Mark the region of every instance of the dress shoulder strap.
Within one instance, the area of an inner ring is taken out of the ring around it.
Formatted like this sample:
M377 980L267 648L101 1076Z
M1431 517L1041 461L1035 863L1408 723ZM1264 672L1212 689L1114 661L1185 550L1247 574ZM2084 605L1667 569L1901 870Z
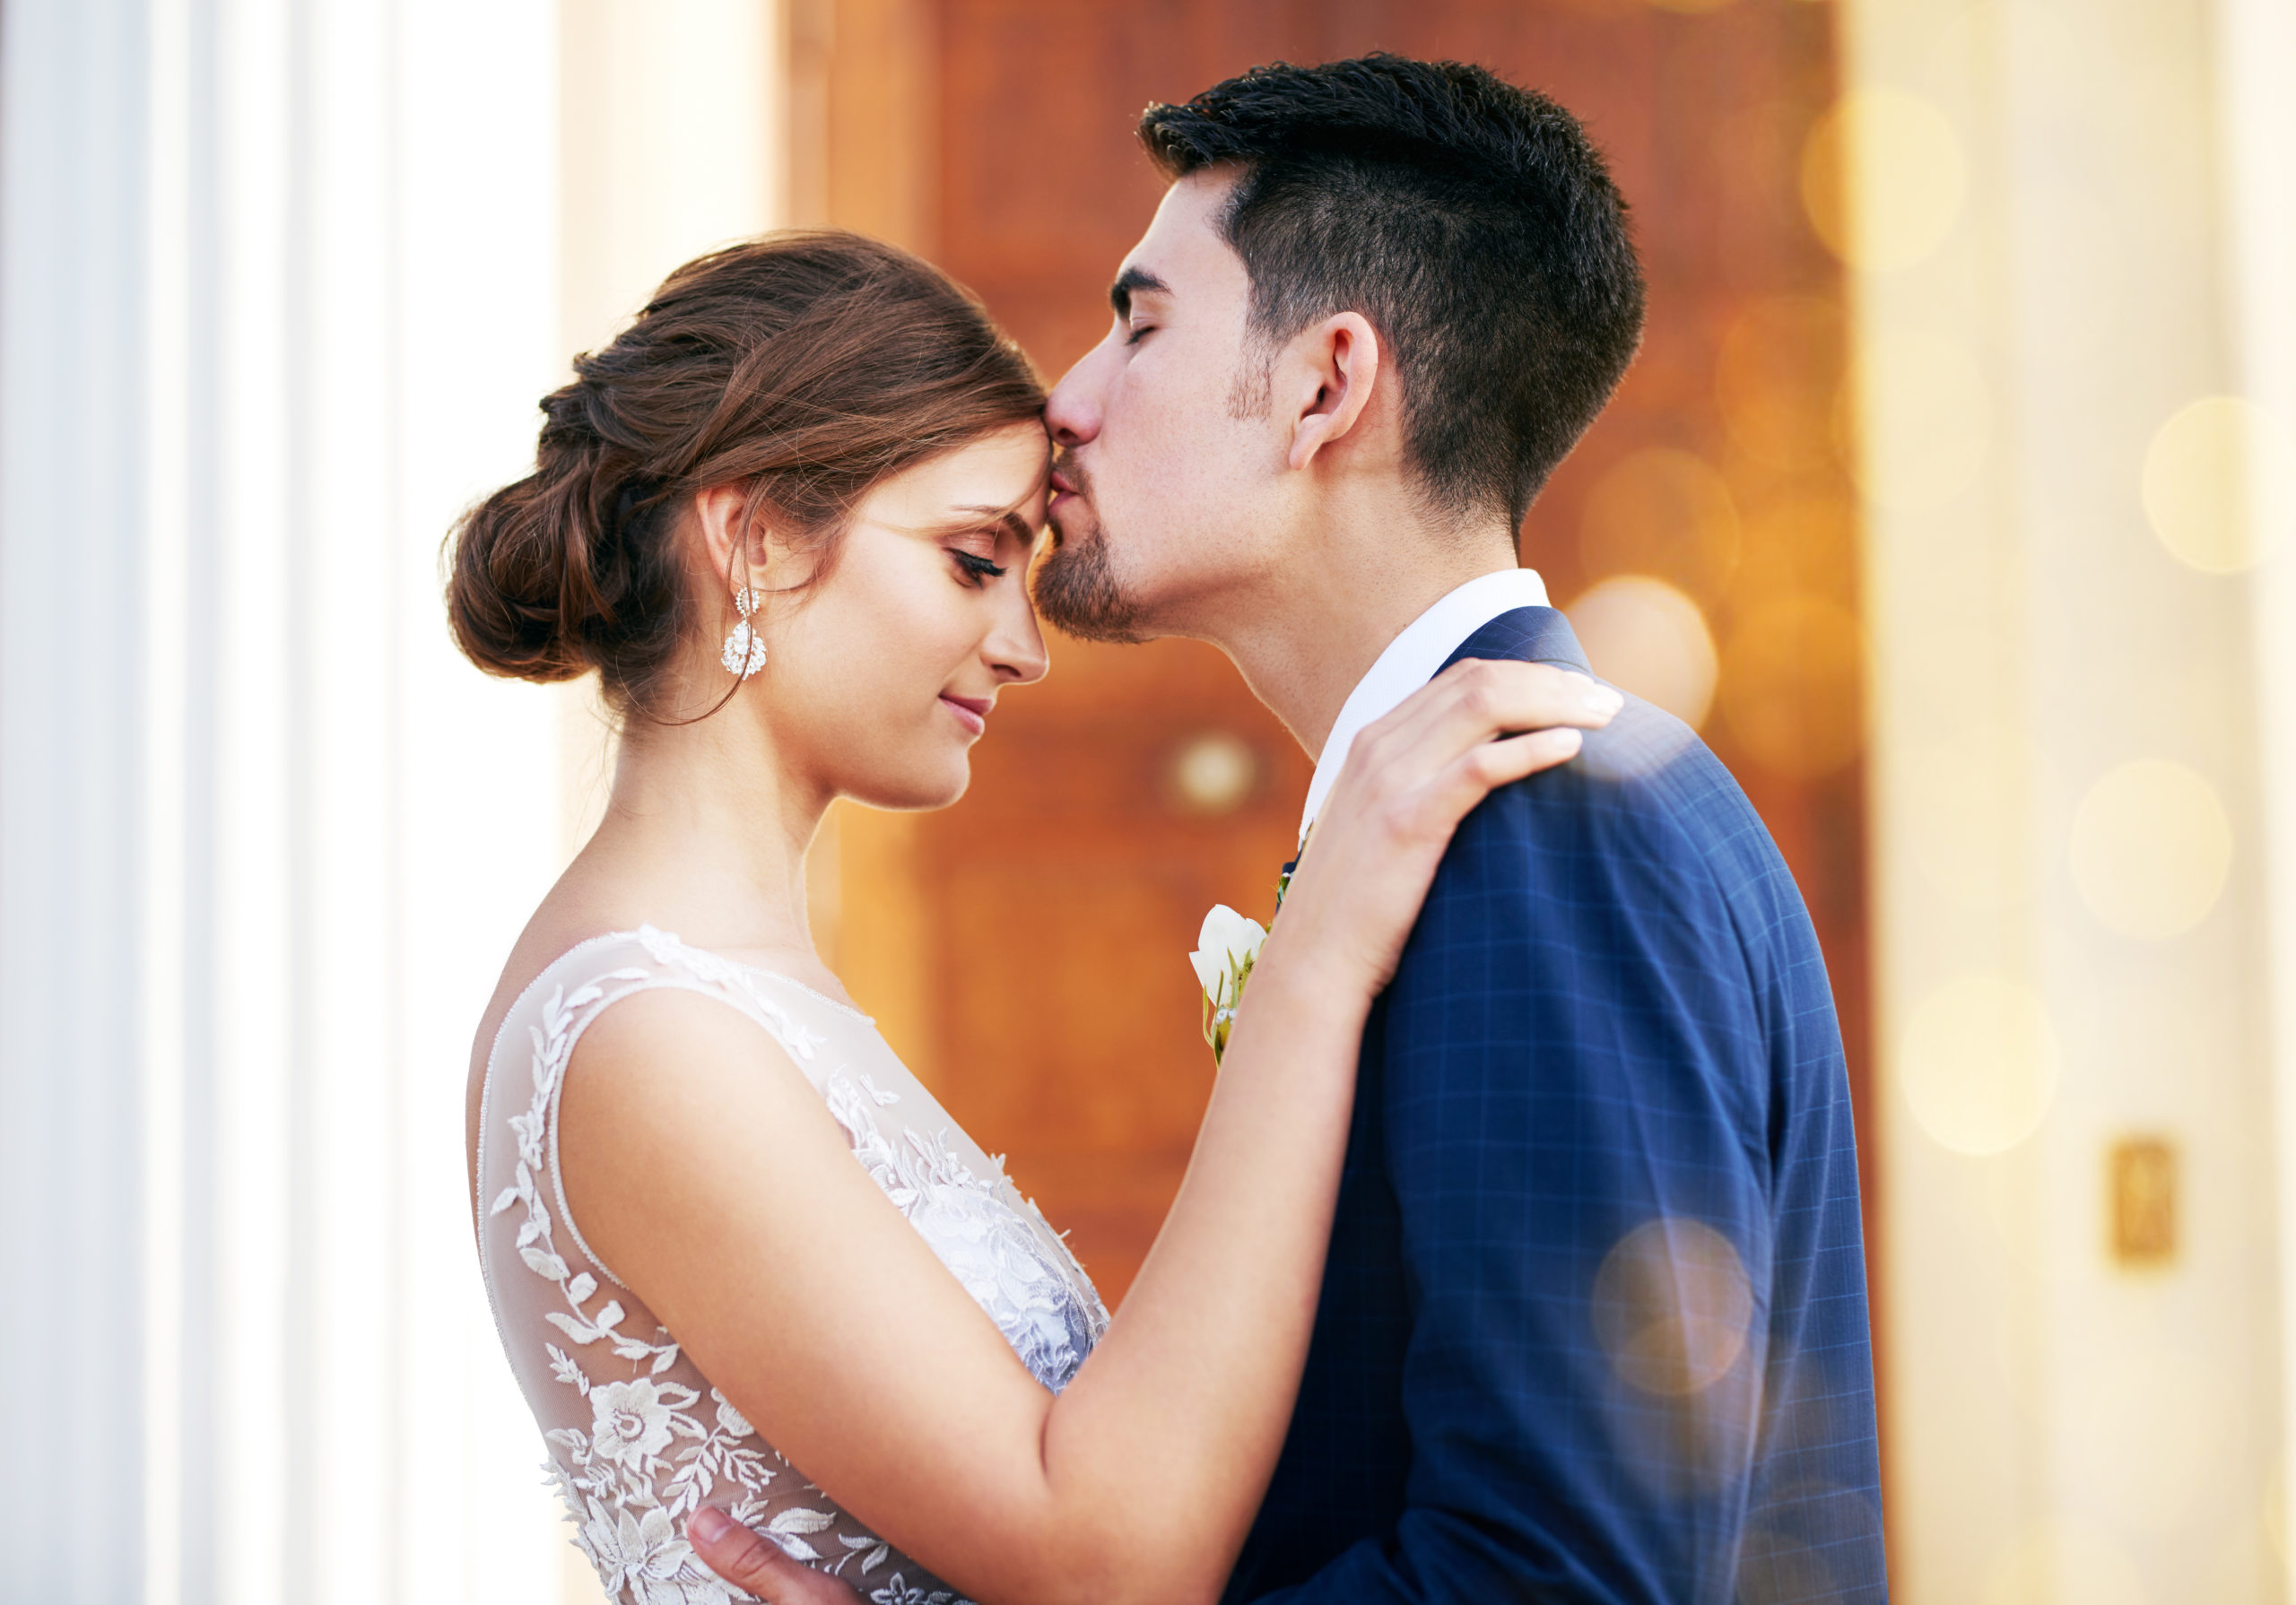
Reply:
M825 1078L817 1060L822 1036L808 1029L787 1003L758 981L759 973L685 943L649 925L588 939L553 961L523 991L502 1021L489 1058L481 1096L480 1210L483 1217L525 1202L528 1222L521 1230L520 1254L554 1258L551 1217L564 1228L576 1252L616 1287L626 1287L591 1250L569 1207L559 1164L559 1109L567 1069L581 1036L608 1008L639 992L671 987L714 998L758 1023L820 1091ZM483 1158L497 1144L515 1142L517 1154L510 1184L485 1197L493 1169Z

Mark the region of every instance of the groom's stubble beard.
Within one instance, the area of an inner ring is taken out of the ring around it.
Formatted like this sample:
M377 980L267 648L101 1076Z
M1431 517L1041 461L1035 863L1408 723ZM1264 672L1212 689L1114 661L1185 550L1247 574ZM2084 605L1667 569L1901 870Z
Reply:
M1071 459L1060 464L1065 476L1076 486L1088 510L1085 525L1073 533L1056 528L1056 544L1037 569L1033 586L1035 603L1041 617L1065 633L1082 639L1115 644L1136 644L1146 639L1143 610L1135 599L1126 594L1115 575L1097 506L1092 503L1089 476Z
M1126 591L1116 577L1099 508L1091 495L1090 475L1065 452L1057 466L1078 490L1091 510L1089 525L1074 535L1057 531L1057 544L1037 570L1033 596L1041 617L1072 637L1105 643L1136 644L1150 638L1144 607ZM1256 330L1239 356L1225 400L1226 416L1239 422L1265 420L1273 403L1273 344Z

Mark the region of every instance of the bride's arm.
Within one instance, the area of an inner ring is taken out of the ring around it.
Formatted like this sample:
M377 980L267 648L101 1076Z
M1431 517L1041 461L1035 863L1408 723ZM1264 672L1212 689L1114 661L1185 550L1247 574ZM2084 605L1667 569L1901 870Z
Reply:
M1279 1453L1308 1343L1347 1131L1360 1036L1370 1003L1388 977L1452 829L1487 790L1569 758L1579 726L1599 725L1614 705L1582 678L1528 664L1460 664L1359 739L1252 976L1183 1187L1108 1336L1057 1398L1034 1383L1002 1336L858 1166L821 1100L755 1028L731 1012L668 991L640 993L600 1017L578 1046L561 1106L561 1156L570 1203L590 1241L766 1438L858 1518L972 1596L1002 1604L1216 1601Z

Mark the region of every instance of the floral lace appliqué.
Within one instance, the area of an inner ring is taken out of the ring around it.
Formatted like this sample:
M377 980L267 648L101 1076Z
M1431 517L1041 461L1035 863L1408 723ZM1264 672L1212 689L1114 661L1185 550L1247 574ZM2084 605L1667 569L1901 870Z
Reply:
M950 1151L944 1136L904 1128L896 1141L875 1124L874 1107L896 1103L898 1097L837 1072L823 1087L831 1112L849 1134L855 1156L1002 1332L1033 1376L1055 1392L1065 1386L1108 1325L1106 1311L1066 1249L1000 1171L993 1179L980 1177Z
M527 1385L572 1391L544 1435L552 1453L546 1469L568 1511L578 1546L613 1597L639 1605L731 1605L745 1597L707 1570L684 1538L684 1521L706 1502L769 1535L796 1559L849 1580L874 1605L963 1605L952 1591L918 1572L787 1463L724 1395L700 1377L668 1332L599 1283L604 1271L563 1210L552 1128L572 1048L587 1019L618 997L664 982L658 970L632 966L603 969L548 993L528 1028L529 1099L505 1123L517 1145L512 1180L491 1200L489 1220L517 1211L516 1252L526 1269L554 1289L541 1315L556 1335L538 1338L550 1380ZM1050 1390L1064 1388L1107 1327L1108 1314L1071 1254L992 1159L984 1176L952 1150L949 1132L879 1125L879 1114L902 1101L865 1075L810 1068L830 1038L807 1028L752 970L647 926L629 938L658 966L681 971L755 1018L818 1085L865 1168L1002 1331L1032 1375ZM599 1275L569 1263L555 1237L561 1225ZM807 993L800 1006L843 1007Z

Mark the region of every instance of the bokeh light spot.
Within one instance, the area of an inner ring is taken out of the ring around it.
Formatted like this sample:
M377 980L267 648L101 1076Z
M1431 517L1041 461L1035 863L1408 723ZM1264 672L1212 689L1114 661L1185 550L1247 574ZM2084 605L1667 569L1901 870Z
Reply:
M1788 594L1763 603L1743 616L1731 632L1723 662L1720 695L1729 729L1747 754L1764 768L1780 775L1807 778L1832 772L1858 754L1862 742L1862 640L1856 620L1843 605L1819 596Z
M1946 334L1924 331L1894 331L1877 334L1858 358L1869 378L1859 392L1866 412L1853 469L1864 495L1877 505L1915 511L1933 510L1947 504L1973 483L1987 455L1994 431L1994 407L1989 387L1975 356L1963 343Z
M2031 1134L2046 1117L2060 1079L2061 1063L2056 1033L2044 1005L2031 989L2003 976L1969 974L1939 986L1914 1011L1900 1039L1900 1079L1916 1121L1933 1140L1952 1151L1979 1157L2007 1150Z
M2217 395L2189 403L2162 424L2149 444L2142 473L2142 498L2151 525L2164 547L2179 560L2205 573L2227 574L2243 571L2270 553L2287 532L2278 525L2296 502L2296 440L2284 422L2247 400Z
M2216 793L2205 779L2179 763L2143 759L2118 767L2092 785L2075 813L2070 841L2071 872L2084 903L2105 925L2121 934L2143 940L2165 940L2191 929L2214 907L2226 883L2233 852L2232 829Z
M1803 151L1801 179L1805 208L1819 238L1848 266L1871 271L1892 271L1912 266L1932 256L1952 229L1962 210L1966 189L1966 163L1961 143L1946 114L1931 101L1899 89L1874 86L1846 94L1813 127Z
M1709 630L1699 605L1674 586L1648 576L1629 575L1607 578L1592 586L1564 610L1596 673L1696 728L1710 709L1717 676L1717 655Z
M1838 304L1810 296L1780 296L1758 299L1741 314L1724 336L1717 359L1716 399L1726 427L1738 447L1764 466L1788 471L1819 467L1834 460L1838 448L1836 417L1846 353L1845 319Z
M1592 1308L1598 1340L1620 1378L1644 1393L1679 1398L1703 1391L1730 1371L1746 1345L1752 1312L1751 1286L1739 1256L1726 1236L1695 1219L1661 1217L1632 1228L1606 1255L1596 1275Z
M1857 596L1857 513L1848 497L1833 491L1800 490L1749 506L1742 521L1741 553L1732 584L1734 594L1749 599L1791 591L1813 593L1848 603Z
M1715 468L1695 454L1662 447L1631 453L1607 470L1587 498L1579 529L1584 572L1596 577L1635 572L1657 577L1707 602L1716 599L1727 583L1739 554L1739 517L1727 483Z
M1883 1540L1880 1512L1865 1495L1811 1479L1767 1488L1764 1497L1749 1510L1738 1549L1736 1605L1806 1605L1851 1597L1862 1591L1857 1583L1837 1576L1829 1557L1849 1557L1853 1566ZM1822 1407L1805 1400L1808 1431L1816 1436L1828 1430Z
M1190 811L1216 815L1232 811L1248 798L1258 776L1257 761L1249 745L1227 732L1212 732L1196 736L1183 746L1172 761L1170 777L1173 789L1182 805Z

